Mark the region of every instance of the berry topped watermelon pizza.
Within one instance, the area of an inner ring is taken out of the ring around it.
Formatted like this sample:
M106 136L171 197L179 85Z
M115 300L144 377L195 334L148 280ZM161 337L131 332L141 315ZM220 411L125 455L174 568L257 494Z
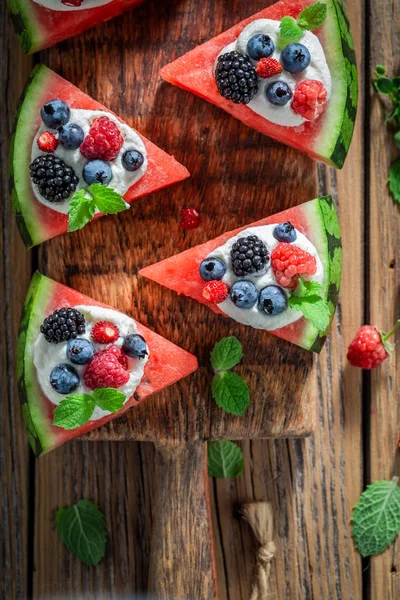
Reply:
M144 0L7 0L8 6L15 30L25 52L32 53L55 44L108 20L140 4Z
M312 4L307 0L282 0L247 19L167 65L161 71L161 76L167 81L192 92L222 108L249 126L281 142L292 146L317 159L339 168L343 166L353 133L357 104L357 73L353 41L342 0L328 0Z
M18 344L17 369L19 394L30 443L37 456L47 452L69 440L97 428L125 412L142 400L181 379L197 369L196 358L122 313L37 273L31 283L22 314Z
M341 280L341 237L338 219L331 197L325 196L308 202L222 235L208 242L140 270L140 274L179 293L184 294L206 305L216 313L227 316L242 324L266 331L314 352L321 350L335 312Z
M11 147L10 164L11 196L17 223L26 246L31 247L62 233L79 229L92 219L105 214L114 214L126 209L133 200L182 180L190 175L185 167L126 124L116 115L46 67L40 65L34 71L23 96L15 121L15 129Z

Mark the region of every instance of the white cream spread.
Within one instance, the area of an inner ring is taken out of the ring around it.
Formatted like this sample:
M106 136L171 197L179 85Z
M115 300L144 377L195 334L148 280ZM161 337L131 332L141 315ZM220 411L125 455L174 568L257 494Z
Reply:
M272 83L279 80L285 82L293 93L297 85L304 79L321 81L327 93L327 100L330 96L332 87L330 71L326 60L324 51L318 37L310 31L305 31L303 37L298 41L310 50L311 60L309 66L299 74L293 74L283 70L280 74L266 79L260 79L258 85L258 91L256 95L247 106L256 113L270 121L281 126L296 127L307 121L300 115L295 113L291 108L291 101L284 105L277 106L269 102L266 96L266 88ZM280 27L280 21L268 19L257 19L244 28L237 40L222 49L219 55L235 50L243 54L247 54L247 44L250 38L257 34L268 35L275 44L275 50L270 57L279 61L281 53L278 46ZM251 59L255 66L258 62Z
M107 161L112 170L112 178L108 186L123 196L131 186L139 180L145 173L147 169L147 156L145 146L139 135L129 126L118 121L115 116L108 112L102 111L95 111L71 108L69 123L79 125L83 130L85 136L89 133L89 129L96 118L103 116L107 117L116 124L124 139L123 145L116 159L112 161ZM72 167L79 180L76 190L88 187L82 176L83 167L88 161L81 153L79 148L75 150L69 150L59 143L53 155L58 157L64 161L66 165ZM143 155L144 161L138 170L131 172L126 170L122 163L122 157L125 151L135 149ZM69 202L72 198L73 194L63 202L49 202L40 194L37 186L31 181L33 191L38 201L56 211L64 214L68 214ZM31 153L31 162L36 158L45 154L38 148L37 139L43 131L51 131L57 136L56 130L51 130L42 122L40 127L33 141Z
M48 9L56 11L72 11L85 10L102 6L110 3L114 0L84 0L80 6L68 6L60 1L62 0L32 0L36 3Z
M80 378L80 384L73 394L91 394L92 390L85 386L82 375L87 365L77 365L70 362L67 357L66 352L68 342L62 342L55 344L47 342L43 334L39 334L33 346L33 361L36 369L38 381L45 395L54 405L58 405L66 396L55 391L50 383L50 375L53 368L60 364L70 364L77 372ZM123 339L126 335L137 333L136 323L133 319L117 311L97 306L78 305L74 307L82 313L85 317L86 332L78 337L91 340L96 352L105 349L107 345L94 343L89 336L93 326L97 321L108 321L114 323L118 328L120 336L117 341L112 344L121 347L123 343ZM129 382L117 389L126 396L125 402L129 400L140 383L144 373L144 369L148 359L148 355L143 359L133 359L128 357L128 368L130 376ZM111 413L96 406L90 421L99 419Z
M235 281L244 280L249 280L255 285L259 292L268 285L279 285L274 275L273 270L270 263L265 273L259 276L249 275L245 277L239 277L235 276L231 267L230 251L234 243L240 238L255 235L264 243L270 253L280 242L272 235L277 223L261 226L248 228L230 239L223 245L211 252L207 258L212 257L221 259L228 268L222 280L230 287ZM289 325L302 317L300 312L288 307L282 313L269 316L258 309L257 303L249 309L238 308L229 297L217 306L222 312L240 323L251 326L256 329L273 330ZM297 239L292 243L316 258L317 268L316 273L312 276L304 278L308 280L323 283L324 277L324 269L315 247L306 236L296 229ZM288 290L281 288L287 295Z

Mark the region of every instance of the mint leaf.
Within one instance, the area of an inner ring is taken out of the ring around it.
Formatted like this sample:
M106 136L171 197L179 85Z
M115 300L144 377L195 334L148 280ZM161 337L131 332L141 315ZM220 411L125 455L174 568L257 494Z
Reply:
M68 212L69 219L68 224L68 233L79 229L85 226L93 217L95 213L95 205L92 199L86 196L86 190L82 189L75 193L69 205Z
M352 535L356 548L363 557L377 555L393 543L400 530L400 489L398 485L399 477L395 477L390 481L378 481L368 486L353 509L352 520Z
M291 295L288 300L288 306L302 313L306 319L308 319L320 333L324 333L328 327L330 322L330 311L328 302L321 296L323 288L320 284L313 282L306 281L300 278L298 287L296 291L296 295Z
M113 388L101 388L93 391L92 398L96 405L102 409L113 413L119 411L123 407L126 397L124 394Z
M375 89L379 92L385 94L391 94L394 88L392 79L389 78L385 76L378 77L374 82Z
M378 77L384 75L386 71L386 69L384 65L378 64L376 67L375 71L375 75Z
M212 383L212 394L218 406L224 409L229 414L233 414L238 416L242 416L249 404L249 390L245 381L236 373L229 371L225 371L215 374Z
M319 28L322 24L326 18L327 14L327 7L325 3L319 2L310 5L303 9L303 10L299 15L297 19L297 24L304 30L311 30Z
M389 187L391 194L392 192L393 197L396 202L400 203L400 158L391 164L389 174Z
M287 44L293 42L299 41L303 35L303 30L299 27L294 18L286 16L281 19L280 24L280 38L279 42L280 48Z
M103 514L93 502L86 500L80 500L77 504L64 508L58 509L56 513L55 526L62 541L71 553L87 565L97 565L105 553L105 548L107 536L105 519Z
M88 191L92 195L94 203L99 211L105 214L116 214L124 210L127 208L126 204L121 195L114 191L113 189L101 184L96 183L89 186Z
M236 337L232 336L230 337L225 337L215 344L214 348L211 353L210 359L214 370L219 371L231 369L239 363L243 356L242 345Z
M243 472L243 455L242 451L238 445L228 440L208 442L208 473L210 477L219 478L234 478L240 476Z
M92 415L96 404L90 395L82 394L68 396L59 403L54 412L53 421L53 425L61 428L65 430L73 430L87 423Z

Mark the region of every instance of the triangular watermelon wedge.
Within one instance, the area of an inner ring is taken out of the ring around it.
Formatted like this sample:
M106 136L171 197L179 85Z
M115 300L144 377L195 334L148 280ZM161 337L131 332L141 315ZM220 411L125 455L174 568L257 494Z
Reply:
M76 35L94 26L104 22L140 4L144 0L81 0L80 4L75 0L75 8L72 1L68 7L66 1L63 5L62 0L7 0L8 6L15 30L23 48L26 53L33 53Z
M137 405L140 401L185 377L197 369L198 363L195 357L144 326L136 321L137 333L144 337L149 351L149 355L142 378L134 393L120 411L89 422L79 428L68 431L52 425L55 405L45 394L38 380L38 371L35 365L42 355L41 348L49 346L50 355L61 353L57 359L51 356L49 360L73 365L64 357L66 342L59 344L51 344L44 340L40 328L45 318L58 308L79 306L92 307L99 307L110 310L110 307L50 279L36 272L33 278L26 299L21 319L18 343L17 364L18 388L25 422L30 442L36 456L46 453L69 440L82 435L125 413L128 409ZM113 319L122 314L112 309ZM81 382L83 376L80 372Z
M230 286L234 280L243 279L233 277L229 254L232 243L231 238L245 230L247 235L261 235L253 230L247 233L250 228L270 226L268 233L264 230L262 239L270 253L277 243L272 234L273 226L289 221L297 231L298 240L293 242L294 246L299 244L300 233L307 237L305 242L312 244L322 265L318 282L322 285L321 297L329 304L329 323L333 319L341 281L341 261L342 255L340 230L336 211L330 196L318 198L251 224L226 233L210 241L142 269L139 274L181 294L184 294L206 305L218 314L228 316L226 310L230 310L231 301L228 297L223 304L215 304L206 300L203 293L206 284L200 276L199 270L201 262L210 255L223 258L227 269L223 279ZM284 326L271 329L271 317L260 314L256 303L251 309L239 311L235 306L236 320L259 329L267 329L270 333L314 352L319 352L322 348L329 326L322 333L298 311L289 315L296 320ZM249 278L256 285L258 293L265 285L276 284L276 280L270 278L267 284L263 283L262 278ZM272 270L270 266L266 274L271 277ZM225 251L220 249L226 243ZM254 325L254 317L258 323ZM250 321L246 318L251 314ZM285 320L286 310L283 314Z
M34 141L38 131L43 125L40 114L41 108L46 102L56 99L66 102L70 109L89 111L104 111L115 118L116 122L120 123L140 139L147 157L147 169L141 177L129 187L124 195L124 200L128 203L187 178L190 174L185 167L142 135L130 128L115 114L46 67L39 64L33 72L22 97L15 121L13 138L11 143L10 170L11 200L20 232L26 246L31 247L68 231L68 215L57 211L59 205L55 202L50 206L39 201L34 193L31 181L29 167L32 161L32 148L36 147ZM82 171L85 159L79 164L76 173L83 184ZM67 151L65 161L68 166L69 152L80 155L79 150ZM72 197L60 204L67 207ZM97 213L94 218L98 218L102 213ZM112 178L109 186L114 187Z
M195 94L218 106L246 124L264 134L301 151L316 159L338 168L343 166L351 141L357 109L357 73L353 40L342 0L326 0L327 16L321 27L312 33L316 35L320 41L331 76L331 94L323 112L319 117L296 126L284 126L287 122L286 115L281 124L270 121L250 108L254 101L250 105L236 104L219 94L215 79L215 67L217 58L220 53L239 48L227 47L234 45L242 31L254 21L261 19L269 19L277 23L285 16L296 18L303 9L310 4L309 0L282 0L237 24L228 30L196 48L162 68L161 73L163 79ZM256 97L258 107L263 106L263 110L273 110L277 114L286 107L272 107L265 96L265 88L261 88L261 81L269 80L259 80L259 90ZM298 76L290 77L290 73L284 72L294 93ZM277 44L271 58L279 59L279 49ZM281 78L281 75L274 77L271 82ZM294 115L290 109L287 114ZM304 72L307 79L307 68Z

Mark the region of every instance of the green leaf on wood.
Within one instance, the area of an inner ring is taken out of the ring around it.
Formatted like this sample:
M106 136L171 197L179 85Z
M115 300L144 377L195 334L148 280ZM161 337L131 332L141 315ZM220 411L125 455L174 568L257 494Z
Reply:
M390 168L389 175L389 188L395 201L400 203L400 159L393 162Z
M239 363L243 356L242 345L236 337L232 336L230 337L225 337L215 344L210 356L212 367L213 365L214 370L219 371L231 369Z
M218 406L224 409L229 414L233 414L239 416L243 415L250 402L249 388L243 378L231 371L223 371L223 372L215 374L212 383L212 394Z
M243 473L243 455L242 451L238 445L228 440L221 441L208 442L208 475L215 478L235 478L239 476Z

